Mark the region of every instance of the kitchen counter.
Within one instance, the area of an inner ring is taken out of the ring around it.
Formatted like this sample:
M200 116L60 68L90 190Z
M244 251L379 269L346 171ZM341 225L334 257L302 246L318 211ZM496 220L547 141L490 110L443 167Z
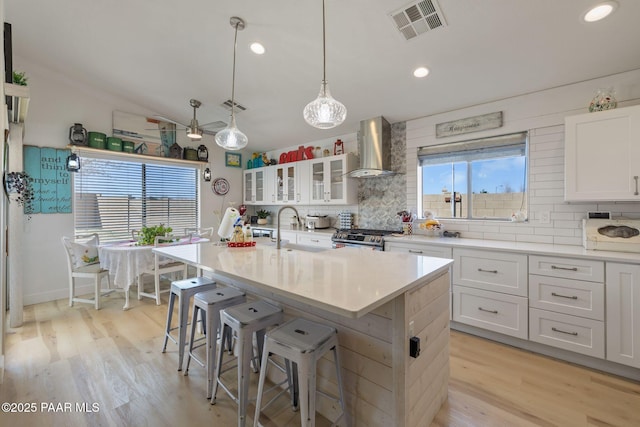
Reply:
M201 268L218 282L233 285L246 291L250 299L258 297L279 304L284 310L285 318L302 317L334 326L338 331L338 335L348 414L352 426L381 427L419 427L429 425L447 398L449 373L449 272L450 260L353 248L325 249L295 245L293 249L276 249L269 238L261 238L255 247L229 248L212 243L156 248L155 252ZM334 379L329 366L318 369L317 384L321 389L335 393ZM335 419L335 405L325 399L318 399L317 411L331 419ZM415 358L409 355L409 337L417 337L420 341L420 352Z
M634 263L640 263L640 253L617 252L611 251L587 250L580 246L544 244L540 243L518 242L491 240L456 238L434 237L413 234L408 236L385 236L385 242L399 242L434 245L450 247L458 247L476 249L487 249L536 255L557 256L569 256L575 258L591 259L607 261Z
M271 240L263 237L255 247L245 248L232 248L210 244L186 245L158 248L154 251L210 272L220 274L232 280L237 280L282 296L346 317L358 318L415 287L420 286L446 271L452 261L437 258L410 256L394 253L385 253L364 248L348 248L319 250L277 249L272 245L263 243Z

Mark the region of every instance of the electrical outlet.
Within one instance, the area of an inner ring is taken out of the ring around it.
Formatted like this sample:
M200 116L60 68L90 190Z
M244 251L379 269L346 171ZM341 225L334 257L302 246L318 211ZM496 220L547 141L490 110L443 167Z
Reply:
M549 224L550 222L550 212L548 211L542 211L544 212L540 212L539 218L539 222L542 224Z
M413 337L414 335L414 322L413 320L409 322L408 333L409 337Z

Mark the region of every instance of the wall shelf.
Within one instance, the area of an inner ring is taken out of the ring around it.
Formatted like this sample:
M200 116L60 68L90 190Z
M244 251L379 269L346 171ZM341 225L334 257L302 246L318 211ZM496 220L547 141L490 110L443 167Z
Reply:
M85 155L88 157L94 157L108 159L128 160L137 161L149 161L165 163L182 164L187 164L201 166L209 163L205 161L180 159L156 156L144 154L122 152L75 145L70 144L66 147L80 156Z
M4 83L4 91L6 96L10 98L10 103L8 106L8 116L10 122L17 123L24 123L26 119L29 102L30 94L29 88L26 86L18 85L10 83Z

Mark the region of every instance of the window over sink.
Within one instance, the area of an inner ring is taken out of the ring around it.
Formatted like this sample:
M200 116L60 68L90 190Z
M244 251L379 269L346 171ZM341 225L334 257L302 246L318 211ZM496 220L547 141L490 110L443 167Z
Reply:
M518 221L526 219L528 201L527 132L423 147L418 150L419 170L419 212L429 211L437 218L457 218L471 220L511 220L515 217Z

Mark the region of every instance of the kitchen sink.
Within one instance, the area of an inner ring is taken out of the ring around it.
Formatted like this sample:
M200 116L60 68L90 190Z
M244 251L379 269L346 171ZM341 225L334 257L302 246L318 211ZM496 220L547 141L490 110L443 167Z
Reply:
M288 244L283 244L281 250L292 251L292 250L296 250L316 253L317 252L321 252L330 250L330 248L303 245L293 244L286 243Z
M281 249L279 250L286 251L300 251L311 252L315 253L330 250L330 248L319 247L304 245L300 245L292 243L285 239L281 240ZM271 240L266 241L260 241L259 244L263 246L276 247L276 242Z

